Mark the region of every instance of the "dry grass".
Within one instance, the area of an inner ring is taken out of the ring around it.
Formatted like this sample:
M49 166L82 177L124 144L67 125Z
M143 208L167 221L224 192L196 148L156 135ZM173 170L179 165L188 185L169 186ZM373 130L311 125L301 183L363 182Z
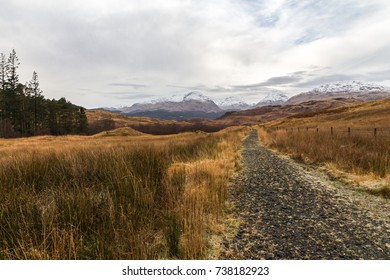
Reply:
M321 164L335 176L359 186L365 191L386 197L390 197L390 180L385 178L390 178L390 98L350 105L311 113L298 115L271 121L266 124L266 130L260 128L259 133L265 144L288 154L297 159L316 164ZM288 131L275 131L275 128L281 128ZM374 136L374 128L377 128L377 137ZM329 132L333 126L334 136ZM350 127L350 133L347 132ZM300 132L296 131L300 128Z
M94 137L103 137L122 136L138 136L145 135L145 134L129 127L120 127L122 128L118 128L102 132L99 133L94 135Z
M320 164L333 167L335 175L339 169L345 177L347 173L351 174L350 179L353 175L356 183L364 176L367 182L367 177L374 178L377 182L382 178L389 178L390 174L390 137L374 137L373 134L353 134L339 133L335 130L333 135L328 131L319 131L318 134L315 130L287 131L278 131L259 129L259 134L263 143L268 146L288 154L293 158L307 163L316 164ZM390 189L390 183L388 180L386 184L381 184L375 188L366 188L368 192L389 197Z
M108 111L100 110L87 110L86 113L89 123L93 123L97 121L107 119L115 121L115 127L126 127L134 125L145 124L156 124L154 123L163 124L175 124L179 122L171 120L163 120L145 117L130 117L123 114L116 113Z
M287 118L281 118L268 123L267 124L268 127L284 127L288 128L295 127L341 127L345 128L349 127L354 128L390 128L390 98L378 100L329 109L317 112L313 112L306 117L303 113L299 116L291 116Z
M238 158L241 139L245 133L245 129L235 128L212 134L200 133L185 133L174 136L98 137L67 136L63 137L39 137L20 139L0 140L0 193L0 259L154 259L167 258L198 259L207 257L209 236L218 223L223 211L226 194L226 184L233 172Z

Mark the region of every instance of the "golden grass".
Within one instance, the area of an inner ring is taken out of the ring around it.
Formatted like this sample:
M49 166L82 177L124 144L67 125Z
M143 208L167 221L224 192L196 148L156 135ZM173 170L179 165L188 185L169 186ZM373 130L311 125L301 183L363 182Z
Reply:
M336 176L359 185L368 192L390 198L390 181L385 179L390 177L390 98L372 101L315 112L311 114L278 119L265 124L265 129L260 129L259 134L266 145L277 149L290 155L294 158L310 163L323 165ZM375 127L377 131L377 137L373 136ZM334 134L330 134L332 126ZM275 131L275 127L280 129ZM350 133L347 132L350 127Z
M93 123L97 121L108 119L114 121L116 127L127 127L132 125L147 124L157 123L166 124L175 124L179 122L172 120L163 120L145 117L130 117L123 114L115 113L107 111L101 110L87 110L86 112L87 118L89 123Z
M69 136L59 137L46 136L18 139L0 140L0 241L0 259L150 259L173 258L192 259L207 258L209 237L223 213L226 185L238 161L241 139L245 133L245 128L231 128L214 134L198 133L186 133L173 136L150 136L96 137Z
M288 128L295 127L295 128L299 127L303 128L308 127L339 127L345 128L349 127L354 128L390 128L390 98L389 98L356 104L325 110L308 117L296 117L292 116L287 118L281 118L268 123L267 122L267 127L283 127Z
M145 134L129 127L120 127L122 128L118 128L102 132L99 133L94 135L94 137L103 137L122 136L138 136L145 135Z
M355 134L337 133L336 129L333 135L328 131L321 130L318 132L311 130L307 131L304 129L299 132L290 130L284 131L266 130L262 128L259 131L260 138L265 145L290 155L292 158L312 164L320 164L328 167L328 171L333 169L333 174L340 174L351 179L356 183L360 181L368 181L368 178L375 178L376 182L383 181L379 178L389 178L390 174L390 137L376 137L372 134ZM386 197L390 197L390 183L388 180L386 184L380 184L375 187L367 187L366 191Z

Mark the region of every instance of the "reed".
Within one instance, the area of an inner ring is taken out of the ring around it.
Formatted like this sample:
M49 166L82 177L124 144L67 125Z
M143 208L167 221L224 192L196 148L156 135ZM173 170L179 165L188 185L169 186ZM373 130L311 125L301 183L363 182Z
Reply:
M209 247L208 237L223 213L227 182L233 173L238 159L241 140L245 133L245 129L235 128L211 134L201 133L186 133L173 136L141 136L85 137L77 136L55 137L37 137L25 139L0 140L0 255L0 259L157 259L174 258L193 259L206 258Z

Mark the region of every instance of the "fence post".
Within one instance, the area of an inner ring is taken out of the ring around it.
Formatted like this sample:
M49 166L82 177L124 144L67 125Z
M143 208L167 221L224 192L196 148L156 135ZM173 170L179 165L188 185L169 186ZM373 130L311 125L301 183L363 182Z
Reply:
M319 131L319 128L317 126L316 130L318 134Z
M333 135L333 127L331 127L331 135Z
M350 136L351 132L351 130L349 126L348 128L348 136Z
M377 128L374 128L374 136L378 135L377 134Z

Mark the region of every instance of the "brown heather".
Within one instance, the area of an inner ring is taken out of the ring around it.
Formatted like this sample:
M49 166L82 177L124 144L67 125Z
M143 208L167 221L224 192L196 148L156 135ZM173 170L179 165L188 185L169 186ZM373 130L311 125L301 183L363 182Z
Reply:
M209 237L216 230L223 214L227 183L237 166L241 141L246 132L244 128L229 128L214 134L198 133L185 133L172 136L131 136L93 137L71 136L57 137L47 136L0 141L0 259L165 259L169 258L192 259L207 258L209 253Z

